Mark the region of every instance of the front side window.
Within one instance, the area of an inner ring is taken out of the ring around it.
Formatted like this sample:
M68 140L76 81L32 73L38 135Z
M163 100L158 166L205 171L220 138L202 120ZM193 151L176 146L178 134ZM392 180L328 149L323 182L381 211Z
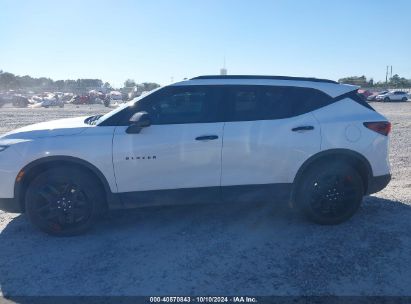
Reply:
M221 94L218 88L207 86L191 86L179 87L166 87L162 91L150 98L143 99L137 106L137 111L144 111L149 112L153 125L172 124L204 123L221 121Z

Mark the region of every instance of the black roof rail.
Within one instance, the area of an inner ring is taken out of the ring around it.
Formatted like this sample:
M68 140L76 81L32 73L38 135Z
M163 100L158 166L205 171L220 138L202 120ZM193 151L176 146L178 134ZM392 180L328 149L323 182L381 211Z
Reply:
M283 80L305 81L316 82L320 82L338 84L338 82L332 80L315 78L306 77L302 77L280 76L273 76L253 75L203 75L205 76L200 76L192 78L190 79L192 80L209 79L262 79Z

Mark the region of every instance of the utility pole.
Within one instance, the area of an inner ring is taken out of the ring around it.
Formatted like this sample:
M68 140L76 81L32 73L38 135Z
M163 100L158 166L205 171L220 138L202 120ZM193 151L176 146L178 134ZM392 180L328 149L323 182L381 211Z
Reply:
M388 72L389 66L386 66L386 86L388 83Z
M227 75L226 61L226 57L224 56L223 63L223 67L224 68L220 69L220 75Z

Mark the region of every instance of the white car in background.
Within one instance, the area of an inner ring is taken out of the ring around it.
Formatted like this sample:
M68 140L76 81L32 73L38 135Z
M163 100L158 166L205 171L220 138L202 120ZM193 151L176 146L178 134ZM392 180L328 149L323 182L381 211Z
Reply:
M0 137L0 209L12 212L26 212L32 223L43 231L55 235L72 235L82 233L90 227L101 212L110 209L172 204L240 202L287 201L302 210L309 219L320 224L338 224L350 218L358 210L364 195L377 192L384 188L391 179L388 152L390 122L357 95L357 87L322 79L273 76L202 76L157 89L104 115L57 120L24 127Z
M58 107L62 108L64 107L64 103L61 97L60 97L56 94L48 94L44 96L33 96L31 100L31 108L40 108L42 107L46 108L53 107Z
M408 96L407 92L399 91L391 91L381 94L377 95L376 98L377 101L389 102L392 101L402 101L404 102L408 100Z

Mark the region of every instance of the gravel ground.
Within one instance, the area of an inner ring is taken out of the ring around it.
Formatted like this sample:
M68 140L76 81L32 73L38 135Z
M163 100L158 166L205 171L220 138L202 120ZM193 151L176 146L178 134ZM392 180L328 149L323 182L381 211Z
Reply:
M87 235L73 238L55 238L44 235L31 228L24 215L0 213L0 285L2 294L10 296L33 295L216 295L224 294L239 295L411 295L411 134L411 102L394 104L372 104L376 109L388 117L393 124L391 155L393 180L385 190L366 198L359 212L349 222L331 227L314 225L306 221L296 212L272 204L179 206L113 212ZM0 109L0 133L34 122L106 111L102 106L83 106L60 109Z

